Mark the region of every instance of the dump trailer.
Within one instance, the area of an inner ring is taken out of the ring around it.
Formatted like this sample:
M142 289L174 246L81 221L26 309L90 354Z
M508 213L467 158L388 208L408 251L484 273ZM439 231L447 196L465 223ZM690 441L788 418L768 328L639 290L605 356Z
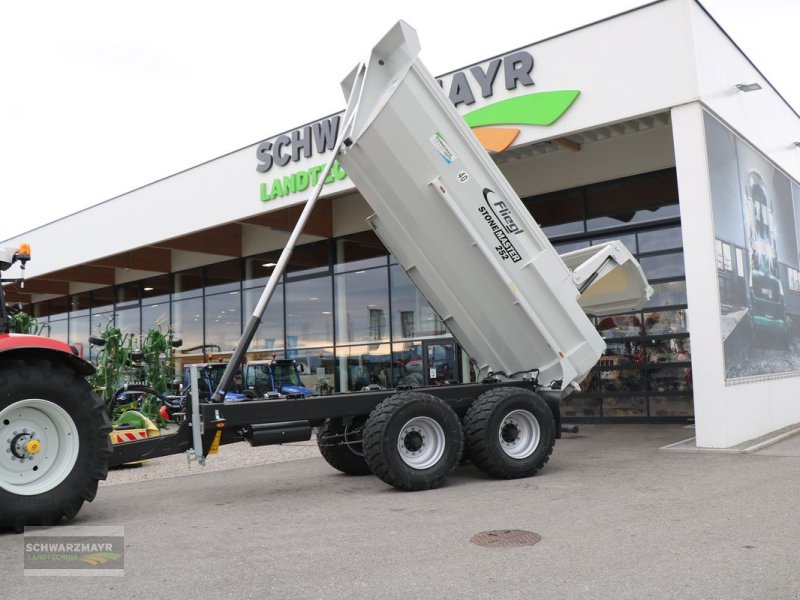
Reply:
M602 315L642 308L652 292L637 262L618 241L559 256L418 57L420 47L415 31L402 21L396 24L342 83L348 105L336 145L210 399L200 398L197 366L190 366L191 394L184 399L186 416L174 434L115 445L109 458L108 424L97 398L74 378L91 371L91 366L44 342L24 342L41 348L21 350L16 342L6 360L0 338L0 441L7 449L0 453L0 526L52 523L75 514L84 500L91 500L106 467L183 452L201 464L223 444L246 441L255 446L309 440L315 432L321 454L330 465L348 475L373 474L401 490L427 490L442 485L464 455L484 472L499 478L529 477L547 463L561 429L559 399L576 389L606 348L586 314ZM369 223L476 364L476 383L374 390L311 397L281 396L226 403L225 396L336 158L340 161L373 211ZM64 395L23 384L30 377L10 376L22 360L26 370L73 383L74 391ZM46 478L27 465L53 463ZM60 434L43 436L41 423L50 423ZM47 357L51 367L40 366L40 356Z

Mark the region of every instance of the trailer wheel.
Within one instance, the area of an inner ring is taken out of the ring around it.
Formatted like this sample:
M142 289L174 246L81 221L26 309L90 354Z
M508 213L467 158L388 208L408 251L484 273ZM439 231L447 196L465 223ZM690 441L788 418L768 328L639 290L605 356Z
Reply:
M344 425L343 419L328 419L320 427L317 433L317 440L320 453L329 465L346 474L353 475L364 475L372 473L365 460L363 446L363 434L364 420L358 420L349 425Z
M442 485L458 463L463 445L463 434L461 424L456 414L448 404L429 394L408 391L396 394L385 400L374 409L367 420L364 431L364 445L366 462L374 473L385 482L397 488L410 491L432 489Z
M529 390L512 387L494 388L479 396L468 410L464 420L465 438L471 461L486 473L496 477L508 479L530 477L546 464L553 450L556 435L554 418L550 409L541 397Z
M102 402L87 381L62 364L38 359L25 360L0 360L0 501L0 528L10 528L19 531L27 525L52 525L75 516L85 501L91 501L96 494L98 481L106 478L108 458L112 452L109 436L111 427Z

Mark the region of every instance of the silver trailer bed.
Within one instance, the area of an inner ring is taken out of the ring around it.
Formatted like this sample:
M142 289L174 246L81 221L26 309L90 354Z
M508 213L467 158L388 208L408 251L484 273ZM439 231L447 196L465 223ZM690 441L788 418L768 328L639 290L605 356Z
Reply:
M428 70L417 57L420 49L416 32L401 20L382 38L366 61L358 65L342 84L348 101L339 160L374 212L368 222L477 365L479 379L491 373L509 379L523 379L538 371L541 384L559 381L561 389L575 389L603 353L606 345L586 314L608 314L641 308L653 293L639 265L623 245L616 241L560 257L489 155L484 150Z

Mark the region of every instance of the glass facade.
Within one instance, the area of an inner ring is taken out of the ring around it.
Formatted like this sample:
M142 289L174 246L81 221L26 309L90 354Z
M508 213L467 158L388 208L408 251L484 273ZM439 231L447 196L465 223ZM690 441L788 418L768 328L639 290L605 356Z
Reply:
M674 169L657 172L526 199L525 204L542 226L559 254L618 238L638 259L655 292L644 310L592 319L607 345L606 351L582 385L582 390L562 402L563 417L572 420L614 419L619 420L683 420L693 415L691 362L691 346L688 331L684 259L678 205L677 181Z
M433 385L471 378L462 368L465 359L451 339L443 322L371 231L297 247L246 356L250 360L288 357L303 363L302 384L318 393L359 390L368 386ZM569 419L680 420L692 416L691 347L687 329L687 301L675 170L669 170L527 198L522 200L561 253L619 238L638 258L656 293L643 311L593 319L608 345L607 351L584 382L582 391L563 401L564 416ZM83 357L92 358L88 338L111 323L138 336L153 327L170 328L184 342L177 355L178 362L224 360L231 353L281 253L275 251L34 304L29 311L50 326L51 335L76 345Z

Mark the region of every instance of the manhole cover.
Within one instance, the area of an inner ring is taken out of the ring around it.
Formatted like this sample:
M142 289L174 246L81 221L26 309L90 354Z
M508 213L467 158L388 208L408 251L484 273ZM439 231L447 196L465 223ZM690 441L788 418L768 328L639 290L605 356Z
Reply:
M470 538L470 542L480 546L491 547L508 547L531 546L537 543L541 540L541 536L535 532L520 530L494 530L481 532L476 534Z

